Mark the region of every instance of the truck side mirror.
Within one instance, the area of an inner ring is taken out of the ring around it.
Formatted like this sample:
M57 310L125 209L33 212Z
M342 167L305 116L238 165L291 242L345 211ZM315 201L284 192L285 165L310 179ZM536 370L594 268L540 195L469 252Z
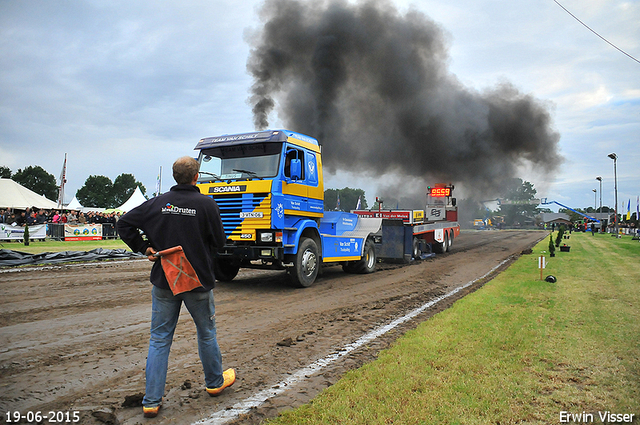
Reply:
M291 179L294 180L300 180L302 176L301 161L300 159L293 159L291 160L290 169Z
M452 198L451 200L452 206L454 206L455 207L457 202L456 199L457 198Z

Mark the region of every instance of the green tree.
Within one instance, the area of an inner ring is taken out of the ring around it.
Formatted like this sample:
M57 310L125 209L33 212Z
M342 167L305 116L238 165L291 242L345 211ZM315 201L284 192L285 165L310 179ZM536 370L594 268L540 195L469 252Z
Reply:
M0 178L11 178L12 173L10 169L8 167L4 166L0 166Z
M144 194L146 193L146 189L142 183L136 180L132 174L127 174L123 173L118 176L113 183L113 205L116 207L121 205L129 199L135 190L136 187L140 187L141 192Z
M58 196L58 188L55 177L39 166L29 166L23 169L19 169L11 178L16 182L38 194L43 195L50 200L57 200Z
M538 207L533 201L537 192L532 183L523 180L519 178L514 178L509 183L504 194L504 200L499 210L499 215L503 216L505 224L510 226L515 225L522 225L534 222L534 218L538 213Z
M338 209L341 211L349 211L355 209L360 196L361 208L363 209L368 208L364 190L345 187L342 189L329 189L325 190L324 207L325 211L331 211L336 210L338 194L340 198L340 205Z
M116 207L113 194L113 183L108 177L100 175L98 176L90 175L86 180L83 186L75 193L78 200L83 206L103 208L111 208Z

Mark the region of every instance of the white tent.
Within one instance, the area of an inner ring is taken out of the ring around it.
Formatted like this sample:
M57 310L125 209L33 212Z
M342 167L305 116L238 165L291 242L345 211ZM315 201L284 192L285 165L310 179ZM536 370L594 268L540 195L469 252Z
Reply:
M146 197L142 193L139 187L136 187L135 191L127 201L123 204L116 209L118 209L127 212L147 201Z
M66 205L65 209L69 210L73 210L82 211L83 207L78 201L76 196L75 195L71 202L67 205Z
M0 178L0 208L4 208L25 209L33 207L41 209L57 209L57 203L24 187L18 183L10 179Z
M66 210L71 210L80 211L85 213L92 212L101 212L105 211L105 208L95 207L85 207L80 204L75 195L74 197L70 203L63 208Z

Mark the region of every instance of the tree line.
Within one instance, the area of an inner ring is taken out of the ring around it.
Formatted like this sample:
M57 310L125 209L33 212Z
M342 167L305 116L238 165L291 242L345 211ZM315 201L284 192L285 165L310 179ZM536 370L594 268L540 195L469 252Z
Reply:
M355 209L358 203L358 199L360 199L360 208L363 209L368 208L364 190L346 187L342 189L326 189L324 193L324 211L349 211Z
M82 206L104 208L115 208L125 203L133 193L136 187L140 187L141 193L146 194L146 188L141 182L137 181L132 174L122 173L113 181L108 177L100 175L91 175L86 179L84 184L76 193L76 197ZM53 201L58 200L59 186L55 177L39 166L29 166L14 173L6 166L0 166L0 177L12 179L21 185Z

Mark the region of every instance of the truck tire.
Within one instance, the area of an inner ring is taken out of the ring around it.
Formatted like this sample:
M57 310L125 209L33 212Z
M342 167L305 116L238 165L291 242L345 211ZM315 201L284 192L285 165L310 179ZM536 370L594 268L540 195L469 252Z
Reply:
M377 260L374 243L372 240L368 239L365 244L362 258L355 263L354 267L355 273L366 274L371 273L375 271L376 264Z
M447 242L446 232L444 235L444 240L442 243L435 241L432 244L432 249L434 253L441 254L445 252L446 252Z
M214 264L214 273L216 280L223 282L229 282L233 280L236 276L240 268L240 263L234 260L220 258L216 258Z
M450 249L450 245L449 232L447 231L444 232L443 252L448 252Z
M451 251L451 247L453 243L453 232L452 230L449 234L448 232L448 237L446 238L447 244L447 246L446 251L449 252Z
M422 252L420 248L420 241L417 239L419 238L414 237L413 240L412 257L415 259L419 259L422 254Z
M292 279L294 286L299 287L308 287L312 285L317 277L320 265L320 258L316 242L310 238L301 238L298 250L298 252L295 257L294 267L291 271Z
M345 273L356 273L355 268L355 266L356 262L352 261L348 261L350 262L345 262L342 264L342 268Z

